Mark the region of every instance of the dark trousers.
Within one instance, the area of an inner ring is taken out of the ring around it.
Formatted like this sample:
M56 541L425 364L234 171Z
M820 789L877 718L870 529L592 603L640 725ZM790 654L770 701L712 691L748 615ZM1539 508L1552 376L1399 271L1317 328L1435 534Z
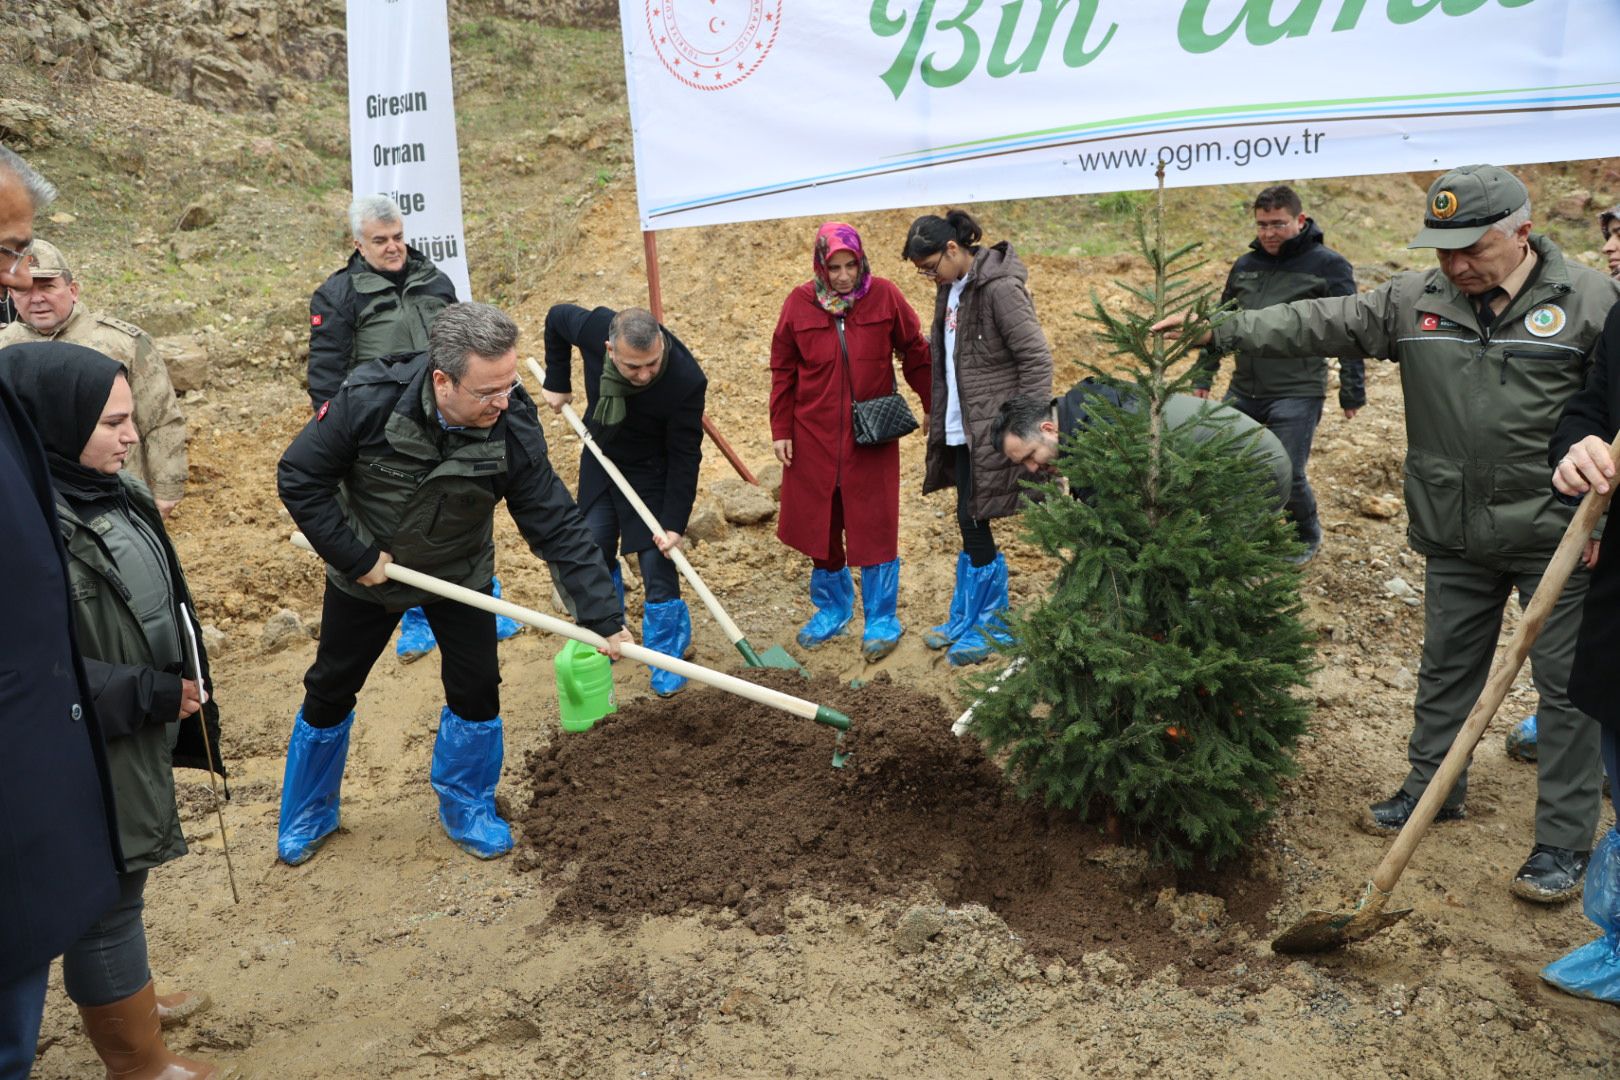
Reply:
M1617 814L1620 814L1620 728L1605 725L1601 729L1600 737L1602 758L1607 776L1611 801Z
M814 568L834 572L844 569L847 562L843 539L844 533L844 521L841 488L834 487L831 497L829 520L828 547L828 558L812 560Z
M963 445L950 448L955 454L955 485L957 496L956 510L963 548L975 568L985 566L996 560L997 550L989 519L975 519L971 513L973 486L970 447Z
M69 998L82 1007L97 1007L124 1000L139 991L151 979L143 920L144 892L148 871L142 870L118 875L119 898L65 953L63 959L64 984Z
M48 962L34 969L22 972L9 979L0 980L0 1080L26 1080L32 1070L46 995L50 966Z
M1411 769L1401 789L1411 797L1421 797L1487 681L1501 627L1503 609L1516 588L1521 609L1529 605L1540 583L1541 572L1505 572L1457 558L1430 556L1425 565L1424 634L1408 751ZM1535 818L1535 842L1572 850L1588 851L1598 820L1601 796L1600 736L1596 722L1576 708L1568 698L1567 685L1590 574L1578 568L1571 576L1530 650L1531 675L1539 696L1537 707L1538 791ZM1449 807L1463 803L1468 779L1465 772L1445 801Z
M305 677L304 721L314 728L326 728L340 724L351 711L375 661L387 645L403 613L387 611L382 605L352 596L328 583L325 592L317 657ZM446 703L460 718L474 722L491 720L500 714L495 615L448 599L423 603L422 609L437 641ZM479 591L491 595L492 585L487 583Z
M673 560L664 556L654 545L637 553L643 582L645 603L655 603L678 599L680 595L680 574ZM602 551L606 565L612 567L618 554L621 525L612 493L605 489L588 506L581 508L585 523L595 542Z
M1320 421L1324 405L1323 399L1302 397L1251 398L1229 391L1224 401L1269 429L1279 440L1288 454L1293 468L1291 493L1284 509L1296 524L1299 538L1306 543L1316 543L1322 535L1314 493L1307 479L1307 465L1315 433Z

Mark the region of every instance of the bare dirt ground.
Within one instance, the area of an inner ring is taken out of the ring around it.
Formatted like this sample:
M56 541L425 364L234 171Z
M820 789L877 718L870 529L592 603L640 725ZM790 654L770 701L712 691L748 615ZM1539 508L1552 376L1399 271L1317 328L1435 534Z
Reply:
M194 408L194 487L173 525L204 611L230 639L218 662L235 796L225 813L244 896L233 907L205 785L182 773L192 855L154 874L147 915L160 985L206 987L219 1003L174 1040L251 1076L1216 1076L1593 1076L1609 1073L1620 1014L1547 991L1535 977L1541 964L1592 935L1576 906L1548 910L1512 899L1505 884L1529 848L1534 770L1506 759L1494 734L1478 752L1467 822L1436 829L1400 887L1415 915L1374 942L1338 956L1281 963L1267 949L1268 934L1311 905L1341 906L1364 882L1385 847L1351 823L1368 799L1385 796L1401 775L1421 617L1385 589L1396 575L1421 588L1421 565L1403 549L1403 517L1369 517L1397 506L1402 407L1393 370L1372 368L1369 408L1354 420L1325 419L1314 466L1330 540L1305 577L1310 616L1320 633L1314 732L1302 751L1303 771L1247 870L1278 898L1267 910L1220 914L1196 896L1158 898L1167 882L1092 841L1053 847L1108 873L1111 887L1069 892L1068 942L1032 941L1009 910L1024 892L1051 888L1037 875L976 903L922 875L891 892L842 897L840 854L800 859L769 920L726 891L605 923L556 908L575 882L610 861L641 891L657 891L663 865L581 842L573 860L474 862L442 837L426 772L439 696L433 660L406 667L385 656L361 700L345 786L344 829L314 861L292 870L274 862L274 830L284 742L314 642L267 654L255 630L279 606L316 618L320 570L288 545L272 487L273 462L307 410L292 379L257 382ZM710 414L757 468L767 459L765 346L778 300L803 273L806 222L667 236L669 313L715 378ZM803 657L825 686L878 676L932 700L941 727L959 707L953 674L915 636L944 610L954 549L948 497L905 500L901 611L912 631L892 658L865 666L853 638ZM802 559L776 545L768 523L698 546L693 558L754 642L788 642L805 614ZM526 759L559 739L550 660L558 642L530 633L502 646L508 751L504 796L515 811L534 796ZM583 222L578 258L547 278L536 297L629 304L643 288L630 198L604 198ZM708 863L708 880L758 886L707 853L784 824L752 820L719 796L706 813L661 820L668 849ZM1082 298L1117 269L1033 258L1038 303L1062 356L1078 356ZM48 1012L39 1077L91 1076L94 1062L58 989ZM546 577L502 518L502 570L510 597L546 608ZM629 760L616 792L628 820L659 820L660 786ZM873 811L857 776L841 788L844 809L807 801L799 826L836 835L843 816ZM1046 580L1040 557L1013 540L1014 595L1029 600ZM730 667L729 646L699 613L698 659ZM786 729L809 724L736 702L732 721ZM905 214L856 216L875 246L902 230ZM621 664L615 678L622 702L645 695L645 674ZM570 476L577 450L552 421L554 455ZM920 476L919 441L903 449L907 487ZM737 761L738 776L769 785L770 767ZM726 760L705 759L705 783L724 787ZM961 835L958 844L1004 846L1006 834ZM714 453L705 460L706 487L729 474ZM617 723L586 736L612 755ZM723 243L725 270L703 275L682 268L709 265ZM539 299L518 311L532 329L544 312ZM596 820L578 821L579 837L602 835ZM1510 715L1533 705L1521 685ZM831 743L816 728L787 737ZM861 724L860 693L845 704ZM568 836L566 815L547 834Z
M247 1077L1388 1077L1612 1077L1620 1011L1554 994L1535 975L1544 963L1595 935L1576 905L1547 909L1512 899L1506 883L1530 848L1535 770L1504 757L1501 731L1535 705L1524 678L1476 756L1467 821L1434 829L1398 889L1415 914L1365 946L1308 961L1275 959L1268 938L1310 906L1343 907L1386 849L1353 820L1401 779L1422 616L1389 590L1396 577L1421 590L1422 562L1406 550L1398 483L1405 436L1395 370L1369 366L1369 407L1351 422L1329 409L1312 464L1329 540L1304 577L1308 617L1319 634L1313 727L1279 817L1246 864L1218 877L1174 881L1086 828L1011 803L971 747L941 734L960 707L956 676L917 636L945 613L956 546L950 496L920 497L921 440L903 443L901 648L878 666L862 663L855 635L806 655L790 642L807 613L805 560L776 543L770 522L697 545L692 558L754 644L787 643L817 677L795 692L825 695L872 734L868 756L843 775L822 768L832 743L823 728L693 687L669 704L647 700L645 671L615 669L621 715L586 736L560 734L550 661L560 642L531 632L501 646L507 749L503 801L524 837L514 857L483 864L444 838L426 772L441 698L435 662L380 661L358 706L339 833L303 868L278 865L273 848L283 752L314 641L267 649L260 628L281 607L318 622L320 566L290 547L272 482L276 458L309 412L298 377L303 297L342 258L333 224L346 195L324 186L318 134L331 128L330 93L266 144L134 88L99 88L57 99L65 116L121 118L176 179L161 193L153 165L109 171L91 139L47 154L67 192L56 227L89 251L102 296L131 292L140 312L206 338L218 370L190 399L192 487L171 525L205 620L227 635L215 661L234 796L224 812L242 896L233 906L209 790L199 773L180 773L189 855L153 873L146 916L158 985L207 989L216 1007L171 1034L171 1044ZM463 133L466 158L495 164L469 173L470 249L502 252L476 279L516 312L532 352L549 303L642 303L645 271L620 134L576 143L504 130ZM756 470L769 462L766 350L782 297L807 275L814 222L797 219L661 236L667 316L711 375L710 415ZM1113 279L1141 273L1129 257L1030 254L1034 295L1067 387L1098 354L1080 314L1093 294L1123 304ZM1415 205L1423 177L1322 182L1313 189L1350 243L1385 251L1386 205ZM57 979L51 991L36 1076L49 1080L100 1074ZM236 147L217 231L168 234L211 148ZM894 277L926 313L930 291L893 256L911 213L854 214L880 274ZM502 514L497 533L508 598L548 610L549 579ZM1004 523L1015 602L1039 596L1051 568ZM105 238L90 229L97 205L152 206L165 214ZM982 209L991 238L1047 227L1013 204ZM696 608L697 660L729 669L736 654ZM571 480L579 451L558 418L546 420L555 462ZM545 189L546 169L592 178L565 199ZM714 451L703 464L706 495L732 474ZM1364 282L1395 266L1357 255ZM535 193L531 203L502 201L515 184Z

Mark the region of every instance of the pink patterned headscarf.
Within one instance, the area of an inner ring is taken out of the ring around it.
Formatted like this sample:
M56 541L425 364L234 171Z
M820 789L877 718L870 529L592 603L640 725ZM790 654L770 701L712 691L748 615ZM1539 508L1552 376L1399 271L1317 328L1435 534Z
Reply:
M817 304L833 315L845 315L859 299L865 296L871 287L872 275L859 235L853 227L841 222L828 222L818 230L814 251L815 289ZM849 251L858 258L860 265L860 276L854 290L843 294L834 292L830 284L827 263L831 256L840 251Z

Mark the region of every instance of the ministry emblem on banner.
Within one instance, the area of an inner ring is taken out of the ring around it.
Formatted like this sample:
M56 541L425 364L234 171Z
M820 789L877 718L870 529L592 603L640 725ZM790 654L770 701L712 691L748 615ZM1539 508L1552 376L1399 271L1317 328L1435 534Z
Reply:
M652 43L665 68L684 84L703 90L722 90L740 83L758 68L774 45L780 24L783 0L646 0L647 22Z

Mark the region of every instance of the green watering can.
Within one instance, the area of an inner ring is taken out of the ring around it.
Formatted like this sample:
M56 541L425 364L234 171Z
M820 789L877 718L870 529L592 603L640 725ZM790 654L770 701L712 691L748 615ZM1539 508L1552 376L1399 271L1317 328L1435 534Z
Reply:
M553 662L558 692L561 729L566 732L575 733L590 730L603 716L616 711L613 688L611 660L592 646L576 640L570 640L554 658Z

